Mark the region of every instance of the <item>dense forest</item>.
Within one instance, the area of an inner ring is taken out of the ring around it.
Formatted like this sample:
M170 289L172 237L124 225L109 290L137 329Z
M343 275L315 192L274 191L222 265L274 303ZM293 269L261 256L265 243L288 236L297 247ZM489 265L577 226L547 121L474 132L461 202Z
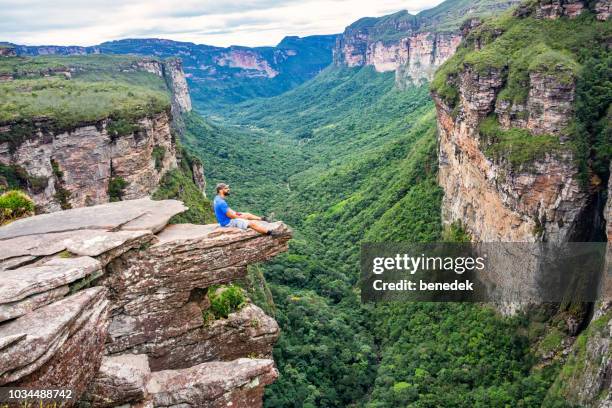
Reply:
M268 311L274 313L283 333L273 352L281 377L266 390L266 407L362 407L505 406L540 407L559 368L554 365L534 368L535 357L529 341L542 333L543 323L534 324L523 317L503 318L487 307L465 304L360 304L358 289L360 242L464 240L460 227L443 232L440 217L441 191L436 182L436 121L427 86L397 90L392 73L378 74L370 67L350 69L329 68L310 82L277 97L249 101L221 111L223 118L211 124L195 114L188 117L186 145L206 163L209 187L222 180L233 184L232 207L272 215L287 222L296 232L288 253L262 268L274 299L260 295L259 302ZM563 402L548 401L548 406L565 406Z

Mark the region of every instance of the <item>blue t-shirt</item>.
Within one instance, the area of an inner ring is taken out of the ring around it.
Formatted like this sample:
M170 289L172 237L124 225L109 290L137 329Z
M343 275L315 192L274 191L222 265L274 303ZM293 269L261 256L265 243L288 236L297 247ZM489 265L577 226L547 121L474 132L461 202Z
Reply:
M221 197L218 194L213 201L213 206L216 218L221 226L226 226L231 220L226 214L229 208L227 202Z

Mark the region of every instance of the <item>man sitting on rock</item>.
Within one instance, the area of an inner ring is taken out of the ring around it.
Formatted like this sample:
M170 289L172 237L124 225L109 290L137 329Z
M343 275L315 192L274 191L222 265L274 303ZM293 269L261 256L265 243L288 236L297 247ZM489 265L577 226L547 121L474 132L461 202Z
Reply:
M236 212L230 208L225 200L226 197L230 195L230 186L224 183L219 183L216 187L216 192L217 194L213 202L213 206L216 218L221 227L230 227L239 228L243 230L250 228L262 234L269 235L275 235L275 231L273 229L269 229L257 221L268 221L267 217L261 217L248 213Z

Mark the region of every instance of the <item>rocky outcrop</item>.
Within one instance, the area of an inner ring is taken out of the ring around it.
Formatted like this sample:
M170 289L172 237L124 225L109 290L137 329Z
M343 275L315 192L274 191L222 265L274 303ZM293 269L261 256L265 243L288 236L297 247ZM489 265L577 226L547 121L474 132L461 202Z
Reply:
M158 76L165 82L172 101L167 109L162 105L136 118L132 112L110 114L105 118L81 122L67 126L45 117L36 117L30 120L13 120L0 124L0 166L5 166L18 177L21 186L35 201L38 213L99 204L121 199L134 199L149 195L155 191L166 173L177 166L176 140L174 135L182 129L181 115L192 110L189 92L180 60L175 58L164 61L143 57L117 57L109 69L125 73L143 71ZM7 73L7 80L13 80L14 75L29 77L61 75L69 79L75 74L87 69L97 69L94 60L91 68L86 64L73 64L68 59L67 66L40 69L37 64L27 64L16 74ZM203 172L193 173L203 188L205 184ZM7 181L0 177L0 185Z
M572 19L577 17L590 8L595 14L597 19L601 21L605 21L609 18L612 7L612 2L609 0L601 0L591 3L581 0L547 0L528 3L524 3L516 9L515 15L523 17L526 16L532 16L538 19L557 19L562 17L566 17Z
M280 73L272 68L267 60L262 55L255 51L249 49L235 47L215 57L215 63L222 67L227 66L227 67L243 69L247 72L247 76L256 77L274 78Z
M273 382L279 376L271 360L246 359L239 359L232 362L224 362L206 363L183 370L169 370L153 373L152 377L147 386L150 404L155 407L200 407L205 408L242 407L257 408L262 406L263 388Z
M486 73L478 73L468 67L459 76L457 88L460 94L459 107L450 107L439 95L433 94L438 116L440 170L439 181L445 192L443 203L443 218L445 223L462 222L476 241L491 242L501 241L532 242L544 239L555 242L566 242L575 231L582 211L586 205L588 195L577 180L578 171L569 152L561 153L550 152L530 162L528 166L512 166L507 160L490 158L485 153L486 145L480 134L479 124L490 114L497 110L502 127L517 127L521 124L535 134L542 133L561 134L571 112L571 105L557 102L573 100L573 88L568 89L568 94L554 92L554 87L543 89L539 80L534 82L527 105L527 120L520 121L510 118L507 107L496 101L496 97L504 82L500 71L491 70Z
M577 404L583 406L604 408L612 406L612 260L612 199L609 194L603 213L606 223L607 248L605 269L600 286L600 295L593 316L589 325L572 347L568 360L562 373L557 380L556 391L573 404ZM608 184L608 192L612 191L612 177Z
M555 75L549 75L537 72L531 72L529 80L529 91L526 103L514 103L498 98L495 111L498 115L500 124L507 129L515 127L528 129L535 135L541 135L550 134L559 136L565 141L563 132L570 123L574 113L575 85L573 81L564 83Z
M28 175L29 180L28 191L41 212L57 211L63 208L88 206L107 202L112 198L132 199L145 196L153 192L166 172L177 165L175 141L171 131L171 117L166 111L140 120L136 122L136 129L123 134L115 134L113 121L108 119L67 130L55 130L53 125L44 121L32 124L28 138L17 146L9 142L0 143L0 163L20 169ZM111 198L109 185L123 179L121 190ZM7 133L23 124L13 122L0 129Z
M161 66L164 77L172 94L172 104L175 116L192 110L191 100L188 87L183 69L181 60L177 58L172 58L163 62Z
M482 2L478 5L460 4L450 6L446 4L414 15L404 11L377 18L363 18L348 26L342 35L338 36L334 50L334 64L338 66L355 67L372 66L379 72L395 71L396 85L402 88L410 84L418 84L432 80L435 70L454 54L462 39L468 31L479 23L482 16L501 12L518 1L512 0L508 1Z
M206 181L202 162L194 161L191 166L192 174L192 178L194 183L206 198Z
M598 20L602 21L606 21L609 19L610 15L612 12L612 1L608 0L600 0L595 3L594 9Z
M16 52L14 48L11 46L4 46L0 44L0 57L7 57L16 56Z
M0 283L0 385L39 386L73 389L83 406L110 407L127 403L148 406L225 406L231 402L238 406L260 406L264 386L275 380L277 373L269 356L280 331L275 321L250 302L225 318L211 320L203 318L209 307L208 287L245 277L248 264L266 260L287 249L291 231L280 222L269 225L278 232L275 236L262 236L255 232L221 228L216 225L167 225L169 218L187 209L179 201L140 199L56 212L19 220L0 228L0 269L5 277ZM248 356L264 359L244 359Z
M460 33L413 32L409 29L403 37L393 41L378 40L366 31L355 32L349 27L342 36L338 37L336 46L334 50L334 60L336 65L352 67L365 66L373 66L377 72L396 71L396 82L400 85L408 83L419 83L427 80L431 80L436 69L451 56L453 55L462 38Z

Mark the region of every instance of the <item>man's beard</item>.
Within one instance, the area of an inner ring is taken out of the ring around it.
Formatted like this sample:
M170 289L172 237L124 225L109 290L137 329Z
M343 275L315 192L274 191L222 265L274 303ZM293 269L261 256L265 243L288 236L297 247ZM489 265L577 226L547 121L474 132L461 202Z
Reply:
M225 196L229 196L230 194L230 192L226 192L225 195Z

